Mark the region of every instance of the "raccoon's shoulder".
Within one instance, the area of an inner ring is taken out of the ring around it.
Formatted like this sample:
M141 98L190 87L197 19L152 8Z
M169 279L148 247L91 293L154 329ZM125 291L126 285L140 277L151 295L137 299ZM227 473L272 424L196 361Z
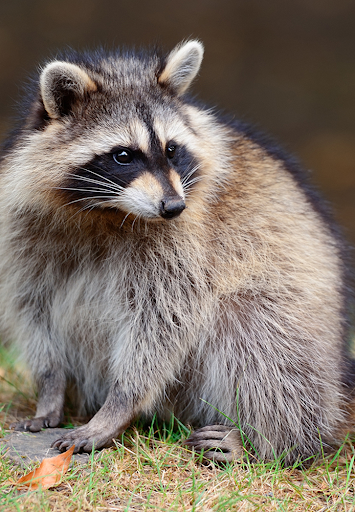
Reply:
M250 159L259 170L261 175L267 176L268 171L272 168L276 170L278 174L283 174L291 179L302 193L304 198L311 207L322 219L324 223L330 227L334 234L338 234L339 229L337 225L334 221L332 211L330 206L321 194L314 183L311 170L305 168L297 158L291 153L285 150L274 138L258 129L254 126L250 124L238 121L229 121L225 121L236 134L235 153L237 155L241 153L248 154Z

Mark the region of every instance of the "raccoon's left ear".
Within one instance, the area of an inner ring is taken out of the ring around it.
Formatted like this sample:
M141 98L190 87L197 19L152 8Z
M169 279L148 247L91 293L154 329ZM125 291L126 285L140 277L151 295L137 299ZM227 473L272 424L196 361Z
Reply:
M202 43L196 40L191 40L174 48L167 58L166 64L158 79L158 83L170 87L179 95L183 94L187 89L197 74L200 68L203 56L204 49Z
M71 113L77 104L84 99L89 92L93 92L97 90L97 86L84 70L77 65L67 62L55 61L48 64L41 73L40 80L40 90L43 103L46 111L50 118L58 119Z

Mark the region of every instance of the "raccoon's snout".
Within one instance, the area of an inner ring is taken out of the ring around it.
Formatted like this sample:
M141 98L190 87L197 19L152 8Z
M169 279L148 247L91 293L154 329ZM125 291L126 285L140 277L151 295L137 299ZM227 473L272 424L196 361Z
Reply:
M181 214L186 207L185 201L179 197L177 198L168 198L161 201L160 208L160 215L165 219L171 219L176 217Z

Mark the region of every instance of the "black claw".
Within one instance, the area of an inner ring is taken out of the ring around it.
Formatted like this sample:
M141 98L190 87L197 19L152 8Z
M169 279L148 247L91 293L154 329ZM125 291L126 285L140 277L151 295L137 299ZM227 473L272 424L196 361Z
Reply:
M88 439L84 439L78 442L75 442L74 454L75 453L77 453L83 450L80 450L88 443ZM74 445L74 442L73 443Z

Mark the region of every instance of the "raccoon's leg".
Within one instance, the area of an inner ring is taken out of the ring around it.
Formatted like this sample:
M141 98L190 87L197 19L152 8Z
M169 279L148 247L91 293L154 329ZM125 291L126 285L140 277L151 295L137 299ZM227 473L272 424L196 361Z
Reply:
M36 378L39 396L35 418L14 423L9 427L19 431L26 431L37 432L44 428L53 428L59 425L63 418L63 412L64 398L66 383L65 375L60 369L53 369L43 372Z
M119 356L115 365L111 370L115 380L102 407L88 423L68 433L57 440L51 445L62 451L75 444L75 452L81 451L90 452L93 447L99 449L113 444L113 439L119 436L139 414L154 411L156 404L169 383L173 381L181 366L189 349L186 345L193 342L194 338L185 336L181 339L180 333L176 328L173 332L170 324L164 325L165 316L161 315L161 322L156 324L156 331L152 325L149 337L146 336L147 328L146 308L142 308L142 317L136 319L137 331L129 336L125 350L119 349ZM170 331L171 335L168 344L166 338L166 333ZM116 360L113 354L110 360Z
M224 425L211 425L198 429L192 433L185 443L190 448L199 453L203 452L203 456L204 458L219 462L232 462L238 459L242 456L244 450L240 434L239 429Z
M63 451L75 444L74 454L80 451L89 452L94 448L97 449L112 446L113 440L119 436L129 425L136 415L136 408L131 399L129 401L120 390L116 383L110 390L107 398L104 404L92 419L87 424L69 432L54 442L51 446L57 448L61 451Z
M36 414L34 418L16 423L10 426L18 430L25 430L33 432L39 431L43 428L54 427L58 426L63 417L63 410L66 385L66 377L64 367L66 360L64 350L65 345L61 341L53 338L47 325L46 316L43 314L43 325L40 318L39 320L34 312L33 318L37 318L38 323L27 323L27 317L19 317L19 322L23 321L20 351L24 354L37 386L38 394L38 400Z
M339 429L345 420L341 381L341 355L339 333L332 332L327 316L331 316L326 308L317 307L303 312L301 302L298 309L298 315L304 321L295 321L292 311L288 311L289 304L293 305L297 298L293 296L294 302L287 300L269 302L266 296L256 306L250 301L239 299L238 308L225 308L220 318L222 326L215 334L218 341L212 340L210 352L204 351L205 401L224 413L212 423L224 423L227 417L240 426L247 449L252 451L259 460L271 460L282 456L287 464L315 455L328 445L336 444ZM214 434L210 426L191 436L189 445L212 452ZM222 450L230 450L229 444L220 446ZM234 394L228 393L229 388Z

